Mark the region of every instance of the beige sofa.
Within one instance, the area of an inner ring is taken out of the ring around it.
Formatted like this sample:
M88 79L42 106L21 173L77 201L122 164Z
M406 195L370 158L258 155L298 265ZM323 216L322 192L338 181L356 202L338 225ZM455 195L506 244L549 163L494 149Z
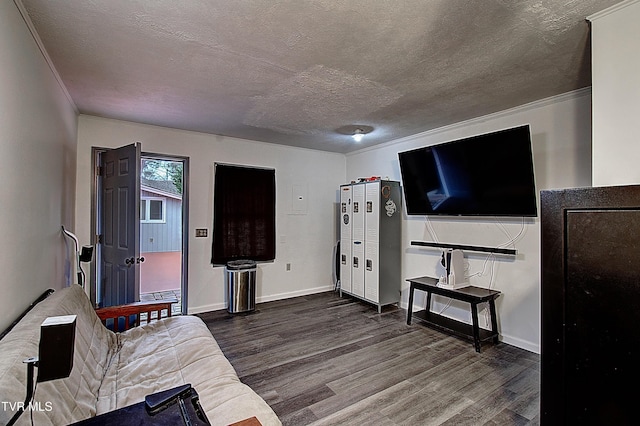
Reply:
M199 394L201 405L212 425L226 425L255 416L264 425L281 425L280 421L266 402L240 380L202 320L192 316L175 316L146 324L121 333L114 333L103 326L82 289L76 285L55 292L36 306L0 341L0 415L0 424L6 424L13 415L10 402L23 402L26 394L26 367L22 360L38 354L40 325L46 317L77 314L75 349L73 370L68 378L38 383L34 397L35 408L23 413L17 425L31 425L30 414L35 425L64 425L143 401L146 395L190 383Z

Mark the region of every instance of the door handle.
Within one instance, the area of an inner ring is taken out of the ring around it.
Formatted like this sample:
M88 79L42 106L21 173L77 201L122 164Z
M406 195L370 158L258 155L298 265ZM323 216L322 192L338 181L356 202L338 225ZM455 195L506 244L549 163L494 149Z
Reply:
M140 257L136 258L134 257L129 258L125 259L125 264L130 267L131 266L137 263L142 263L146 260L145 259L144 257Z

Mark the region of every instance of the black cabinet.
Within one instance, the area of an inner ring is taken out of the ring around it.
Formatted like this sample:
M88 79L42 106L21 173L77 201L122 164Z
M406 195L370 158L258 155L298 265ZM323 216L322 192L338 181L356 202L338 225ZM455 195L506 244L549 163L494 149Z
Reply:
M640 377L640 236L640 185L614 187L584 188L541 192L542 258L542 327L541 350L541 420L543 424L637 424L637 392L635 387Z

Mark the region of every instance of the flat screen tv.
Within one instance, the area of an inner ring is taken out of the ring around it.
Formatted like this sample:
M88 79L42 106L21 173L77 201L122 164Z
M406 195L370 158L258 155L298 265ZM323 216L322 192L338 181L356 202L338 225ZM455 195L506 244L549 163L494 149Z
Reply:
M496 216L512 216L533 217L537 216L537 204L530 130L528 125L522 126L399 153L399 159L407 214L412 215Z

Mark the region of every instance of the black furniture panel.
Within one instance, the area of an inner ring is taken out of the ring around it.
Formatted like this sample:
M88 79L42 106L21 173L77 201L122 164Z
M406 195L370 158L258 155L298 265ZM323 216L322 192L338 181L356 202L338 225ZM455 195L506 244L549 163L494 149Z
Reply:
M541 192L542 254L542 328L541 351L541 422L545 424L637 424L637 418L635 405L637 392L632 391L640 378L639 354L640 340L637 325L640 320L640 192L640 186L586 188Z

